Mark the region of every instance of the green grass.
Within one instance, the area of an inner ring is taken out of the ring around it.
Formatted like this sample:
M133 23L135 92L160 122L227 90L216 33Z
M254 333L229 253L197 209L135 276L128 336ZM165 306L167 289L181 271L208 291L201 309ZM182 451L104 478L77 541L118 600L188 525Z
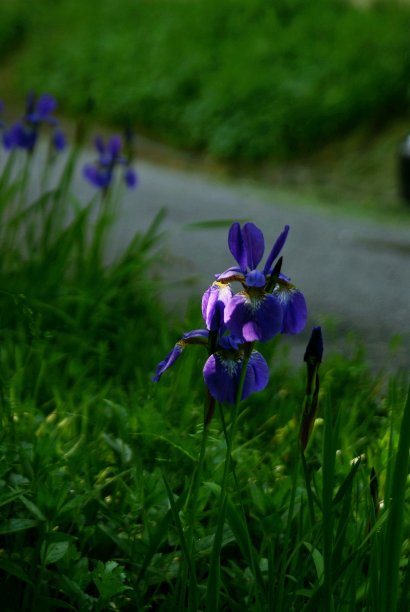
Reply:
M63 113L75 119L84 113L105 124L120 126L131 123L144 135L197 155L196 160L213 160L220 170L275 185L339 209L405 220L407 211L400 200L397 177L397 148L409 129L409 81L410 59L407 43L410 15L407 5L381 2L364 11L344 2L313 1L271 2L260 0L221 3L214 0L194 2L140 0L136 3L91 0L86 6L62 0L50 9L48 0L38 0L34 11L18 0L10 0L0 7L1 96L14 105L29 88L54 93L61 102Z
M76 114L87 110L87 97L92 99L98 119L119 124L132 121L150 134L179 147L201 151L221 160L252 161L289 157L308 151L364 123L374 131L391 117L408 109L408 78L410 67L407 38L410 22L410 12L407 7L383 2L366 11L354 8L348 2L301 1L293 3L283 0L274 4L265 0L219 2L208 0L198 2L140 1L136 3L91 0L86 6L62 1L50 10L47 0L38 0L35 11L28 11L18 2L11 3L25 24L25 36L14 68L15 84L23 93L29 88L51 91L64 102L64 111Z
M106 214L112 210L101 197L80 206L70 193L70 165L57 190L44 192L32 203L25 182L2 173L0 189L1 235L0 298L0 592L5 610L214 610L375 610L383 612L407 609L410 576L408 553L410 536L408 478L410 406L407 394L408 372L398 372L390 377L371 374L359 349L348 357L327 354L321 368L319 412L307 450L300 456L298 438L305 393L305 372L290 367L283 355L283 337L261 347L272 371L268 389L233 407L220 406L204 436L203 347L189 346L177 364L155 385L150 379L157 363L186 329L199 328L199 296L182 322L165 314L149 266L158 226L137 237L124 256L109 268L101 260ZM97 225L89 223L94 205L97 209Z

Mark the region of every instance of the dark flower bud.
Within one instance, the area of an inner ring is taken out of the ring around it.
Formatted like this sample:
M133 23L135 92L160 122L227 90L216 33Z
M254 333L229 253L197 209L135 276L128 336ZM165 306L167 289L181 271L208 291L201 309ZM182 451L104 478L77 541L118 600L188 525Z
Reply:
M321 363L323 354L323 340L322 335L321 328L322 327L318 326L313 328L309 342L308 342L304 356L304 361L312 365L317 365Z

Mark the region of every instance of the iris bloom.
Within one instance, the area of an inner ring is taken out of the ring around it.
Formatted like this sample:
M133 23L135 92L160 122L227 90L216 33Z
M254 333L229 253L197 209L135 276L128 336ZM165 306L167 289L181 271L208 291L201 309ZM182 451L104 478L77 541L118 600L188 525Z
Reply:
M40 128L43 123L48 124L54 128L52 140L54 147L57 151L62 151L65 147L65 138L63 133L58 127L58 121L53 115L57 105L56 100L50 94L43 94L37 100L33 93L30 93L27 98L26 107L26 112L21 121L15 123L7 130L3 133L3 141L4 147L8 150L19 148L24 149L31 153L34 149L36 145Z
M287 277L280 273L281 261L278 257L286 241L290 226L285 226L272 248L262 271L257 269L263 257L265 245L262 231L252 223L247 223L241 228L239 223L233 223L230 229L228 239L229 249L239 265L228 269L217 277L218 287L238 280L242 285L244 290L232 296L224 305L224 324L231 333L247 342L269 340L278 333L297 334L304 328L307 317L307 309L303 294L293 285Z
M236 400L246 351L251 350L246 371L241 399L246 399L250 394L264 389L268 382L269 373L268 366L263 356L257 351L251 349L249 345L244 345L241 340L230 336L219 336L216 343L216 350L209 356L204 365L203 372L204 379L212 397L222 403L234 404ZM208 347L212 334L209 330L199 329L184 334L182 338L159 364L153 379L157 383L163 374L180 356L187 345L192 344L199 344Z
M121 165L124 169L123 177L127 187L134 188L137 183L137 176L134 170L130 167L130 163L128 159L122 155L122 141L120 136L114 135L105 143L101 137L95 138L95 145L98 155L97 161L93 164L87 164L84 168L84 177L95 187L105 190L111 185L116 167Z

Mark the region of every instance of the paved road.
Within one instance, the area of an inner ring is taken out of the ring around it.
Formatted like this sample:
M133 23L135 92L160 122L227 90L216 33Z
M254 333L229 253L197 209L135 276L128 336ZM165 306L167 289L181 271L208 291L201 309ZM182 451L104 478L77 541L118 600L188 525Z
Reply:
M290 233L283 252L284 260L283 270L305 294L309 310L309 323L306 331L297 338L291 338L286 342L291 348L291 359L296 362L300 360L312 325L323 324L326 347L345 350L350 330L357 331L365 343L369 362L377 367L410 366L410 220L401 226L386 225L342 216L305 204L299 205L280 192L264 189L245 183L227 183L209 175L174 169L149 162L138 161L140 183L137 190L126 192L118 207L118 220L114 228L108 258L114 258L138 230L145 230L164 206L168 212L163 224L164 235L160 245L163 258L158 270L162 277L161 294L171 308L184 311L188 296L197 296L199 310L201 295L213 279L214 274L222 271L234 263L227 245L227 235L230 222L236 220L253 222L264 230L267 251L285 224L290 224ZM86 203L93 194L93 189L82 179L80 162L74 186L76 194ZM393 358L388 351L389 340L397 333L403 336L401 349ZM193 229L192 224L226 220L226 225ZM92 160L95 153L89 152L83 159Z
M403 226L391 226L330 214L316 207L298 206L279 193L244 184L228 184L207 175L161 167L141 161L138 165L140 178L139 190L125 195L112 243L113 255L119 251L135 230L146 227L162 207L167 207L167 216L163 225L165 233L162 249L165 256L161 269L167 282L162 294L171 303L180 302L189 294L198 296L198 301L213 277L234 263L227 246L227 227L193 228L189 224L219 220L250 220L264 230L267 251L285 224L289 224L291 229L284 251L284 271L305 294L310 312L309 326L323 324L328 347L344 346L350 330L358 331L365 342L369 361L377 366L387 367L393 363L410 367L410 326L409 322L410 290L410 221ZM390 338L397 334L404 336L401 349L393 359L388 350ZM299 353L309 334L307 329L299 340L290 339L289 343Z

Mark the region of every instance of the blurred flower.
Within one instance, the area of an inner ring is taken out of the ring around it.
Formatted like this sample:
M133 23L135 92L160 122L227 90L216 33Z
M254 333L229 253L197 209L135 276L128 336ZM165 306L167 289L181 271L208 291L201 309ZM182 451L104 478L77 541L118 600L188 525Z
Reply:
M40 128L44 122L54 128L52 142L56 150L61 152L65 147L65 138L62 132L58 128L58 121L52 114L55 110L57 106L56 100L50 94L43 94L37 99L32 91L27 97L25 114L20 121L16 122L8 129L4 131L3 138L3 145L8 150L16 148L22 148L32 153L36 145Z
M124 169L123 178L128 188L134 188L137 184L137 174L130 166L130 162L128 158L121 154L122 148L121 136L114 135L105 143L101 137L96 137L95 142L95 146L98 153L98 159L92 164L86 164L83 171L84 177L95 187L101 189L107 189L110 185L113 179L115 168L121 165Z
M281 259L274 264L284 245L289 231L287 225L277 239L266 261L263 271L256 269L263 256L265 247L263 233L252 223L247 223L241 228L239 223L233 223L230 229L228 239L229 249L240 266L230 268L217 276L217 282L224 284L239 280L244 290L234 295L224 307L224 322L231 333L242 338L246 341L267 341L279 333L297 334L304 328L307 317L307 309L303 294L292 284L288 278L280 273Z

